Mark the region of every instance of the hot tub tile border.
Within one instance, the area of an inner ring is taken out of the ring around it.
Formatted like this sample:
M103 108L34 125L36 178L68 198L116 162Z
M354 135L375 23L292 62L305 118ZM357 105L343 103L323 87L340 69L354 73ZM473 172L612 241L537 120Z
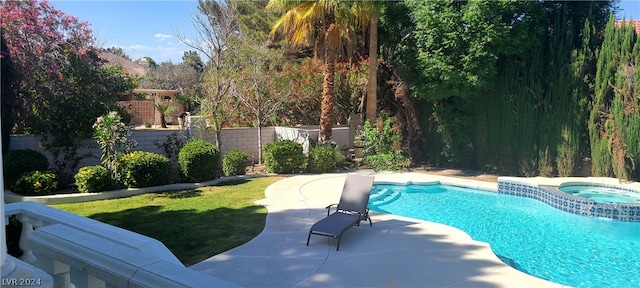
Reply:
M533 184L525 184L498 179L498 193L530 198L540 201L550 206L563 211L583 216L606 218L619 221L632 222L640 222L640 204L630 203L598 203L592 200L568 194L558 190L552 186L544 186ZM608 187L613 187L611 186L594 184L589 186ZM636 191L631 189L622 189L629 191ZM581 185L577 184L572 183L572 185Z

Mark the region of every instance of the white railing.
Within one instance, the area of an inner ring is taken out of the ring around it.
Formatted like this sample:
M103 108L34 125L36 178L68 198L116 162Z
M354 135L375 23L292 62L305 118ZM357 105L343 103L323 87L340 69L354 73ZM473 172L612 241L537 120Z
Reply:
M5 205L5 217L14 216L22 223L22 233L18 244L23 251L22 260L39 268L53 276L55 287L232 287L236 285L187 268L160 242L152 238L94 220L69 213L34 202L19 202Z

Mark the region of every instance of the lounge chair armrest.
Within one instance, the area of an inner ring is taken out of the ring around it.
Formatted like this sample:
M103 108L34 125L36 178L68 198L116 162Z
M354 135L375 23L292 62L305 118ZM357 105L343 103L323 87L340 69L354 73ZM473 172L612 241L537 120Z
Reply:
M336 206L339 204L331 204L325 207L326 210L327 208L327 217L330 213L330 209L332 206Z

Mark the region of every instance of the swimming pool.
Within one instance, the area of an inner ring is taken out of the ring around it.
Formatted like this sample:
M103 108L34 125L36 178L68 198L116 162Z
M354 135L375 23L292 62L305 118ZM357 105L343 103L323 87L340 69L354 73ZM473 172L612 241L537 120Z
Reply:
M370 210L446 224L463 230L476 240L489 243L495 253L505 262L526 273L561 284L577 287L640 287L640 223L615 221L592 217L586 217L560 211L534 199L460 187L437 185L376 185L372 193Z

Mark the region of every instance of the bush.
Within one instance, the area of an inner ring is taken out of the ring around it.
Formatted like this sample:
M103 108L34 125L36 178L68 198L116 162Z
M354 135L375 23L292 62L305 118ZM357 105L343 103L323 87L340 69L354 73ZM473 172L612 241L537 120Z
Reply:
M308 160L308 165L307 167L308 171L316 173L322 173L334 171L338 160L338 151L332 147L322 146L316 146L309 151Z
M222 169L225 176L242 175L246 175L246 169L248 156L246 152L242 152L236 148L226 153L225 154L222 163Z
M393 127L393 122L391 118L386 118L380 127L375 127L371 125L369 121L365 122L364 136L365 156L362 162L370 164L375 171L380 171L384 170L395 171L404 170L410 166L411 160L400 150L393 148L400 140L401 136L398 130Z
M24 174L17 180L13 188L13 192L23 195L41 195L54 194L57 190L58 181L55 173L47 171L32 171Z
M4 179L6 186L12 189L17 180L25 173L35 171L46 171L49 166L49 162L45 155L37 151L29 149L20 149L18 150L11 150L4 156Z
M168 158L162 155L155 153L140 151L135 151L124 156L121 160L121 172L123 184L128 187L145 187L163 185L169 183L171 166L170 161Z
M301 144L290 140L282 140L275 142L271 142L264 145L263 150L265 167L267 172L280 173L295 173L303 171L306 157L303 153L303 149Z
M409 158L405 156L399 151L395 152L390 152L373 155L365 156L362 161L371 165L375 172L382 171L401 171L409 167L411 162Z
M200 182L215 179L217 175L219 156L219 152L215 145L200 139L195 139L187 142L178 155L178 160L180 167L182 173L188 181Z
M107 169L105 167L98 165L88 166L80 168L77 174L74 176L76 185L78 189L81 193L86 193L104 191L111 189L114 186Z

